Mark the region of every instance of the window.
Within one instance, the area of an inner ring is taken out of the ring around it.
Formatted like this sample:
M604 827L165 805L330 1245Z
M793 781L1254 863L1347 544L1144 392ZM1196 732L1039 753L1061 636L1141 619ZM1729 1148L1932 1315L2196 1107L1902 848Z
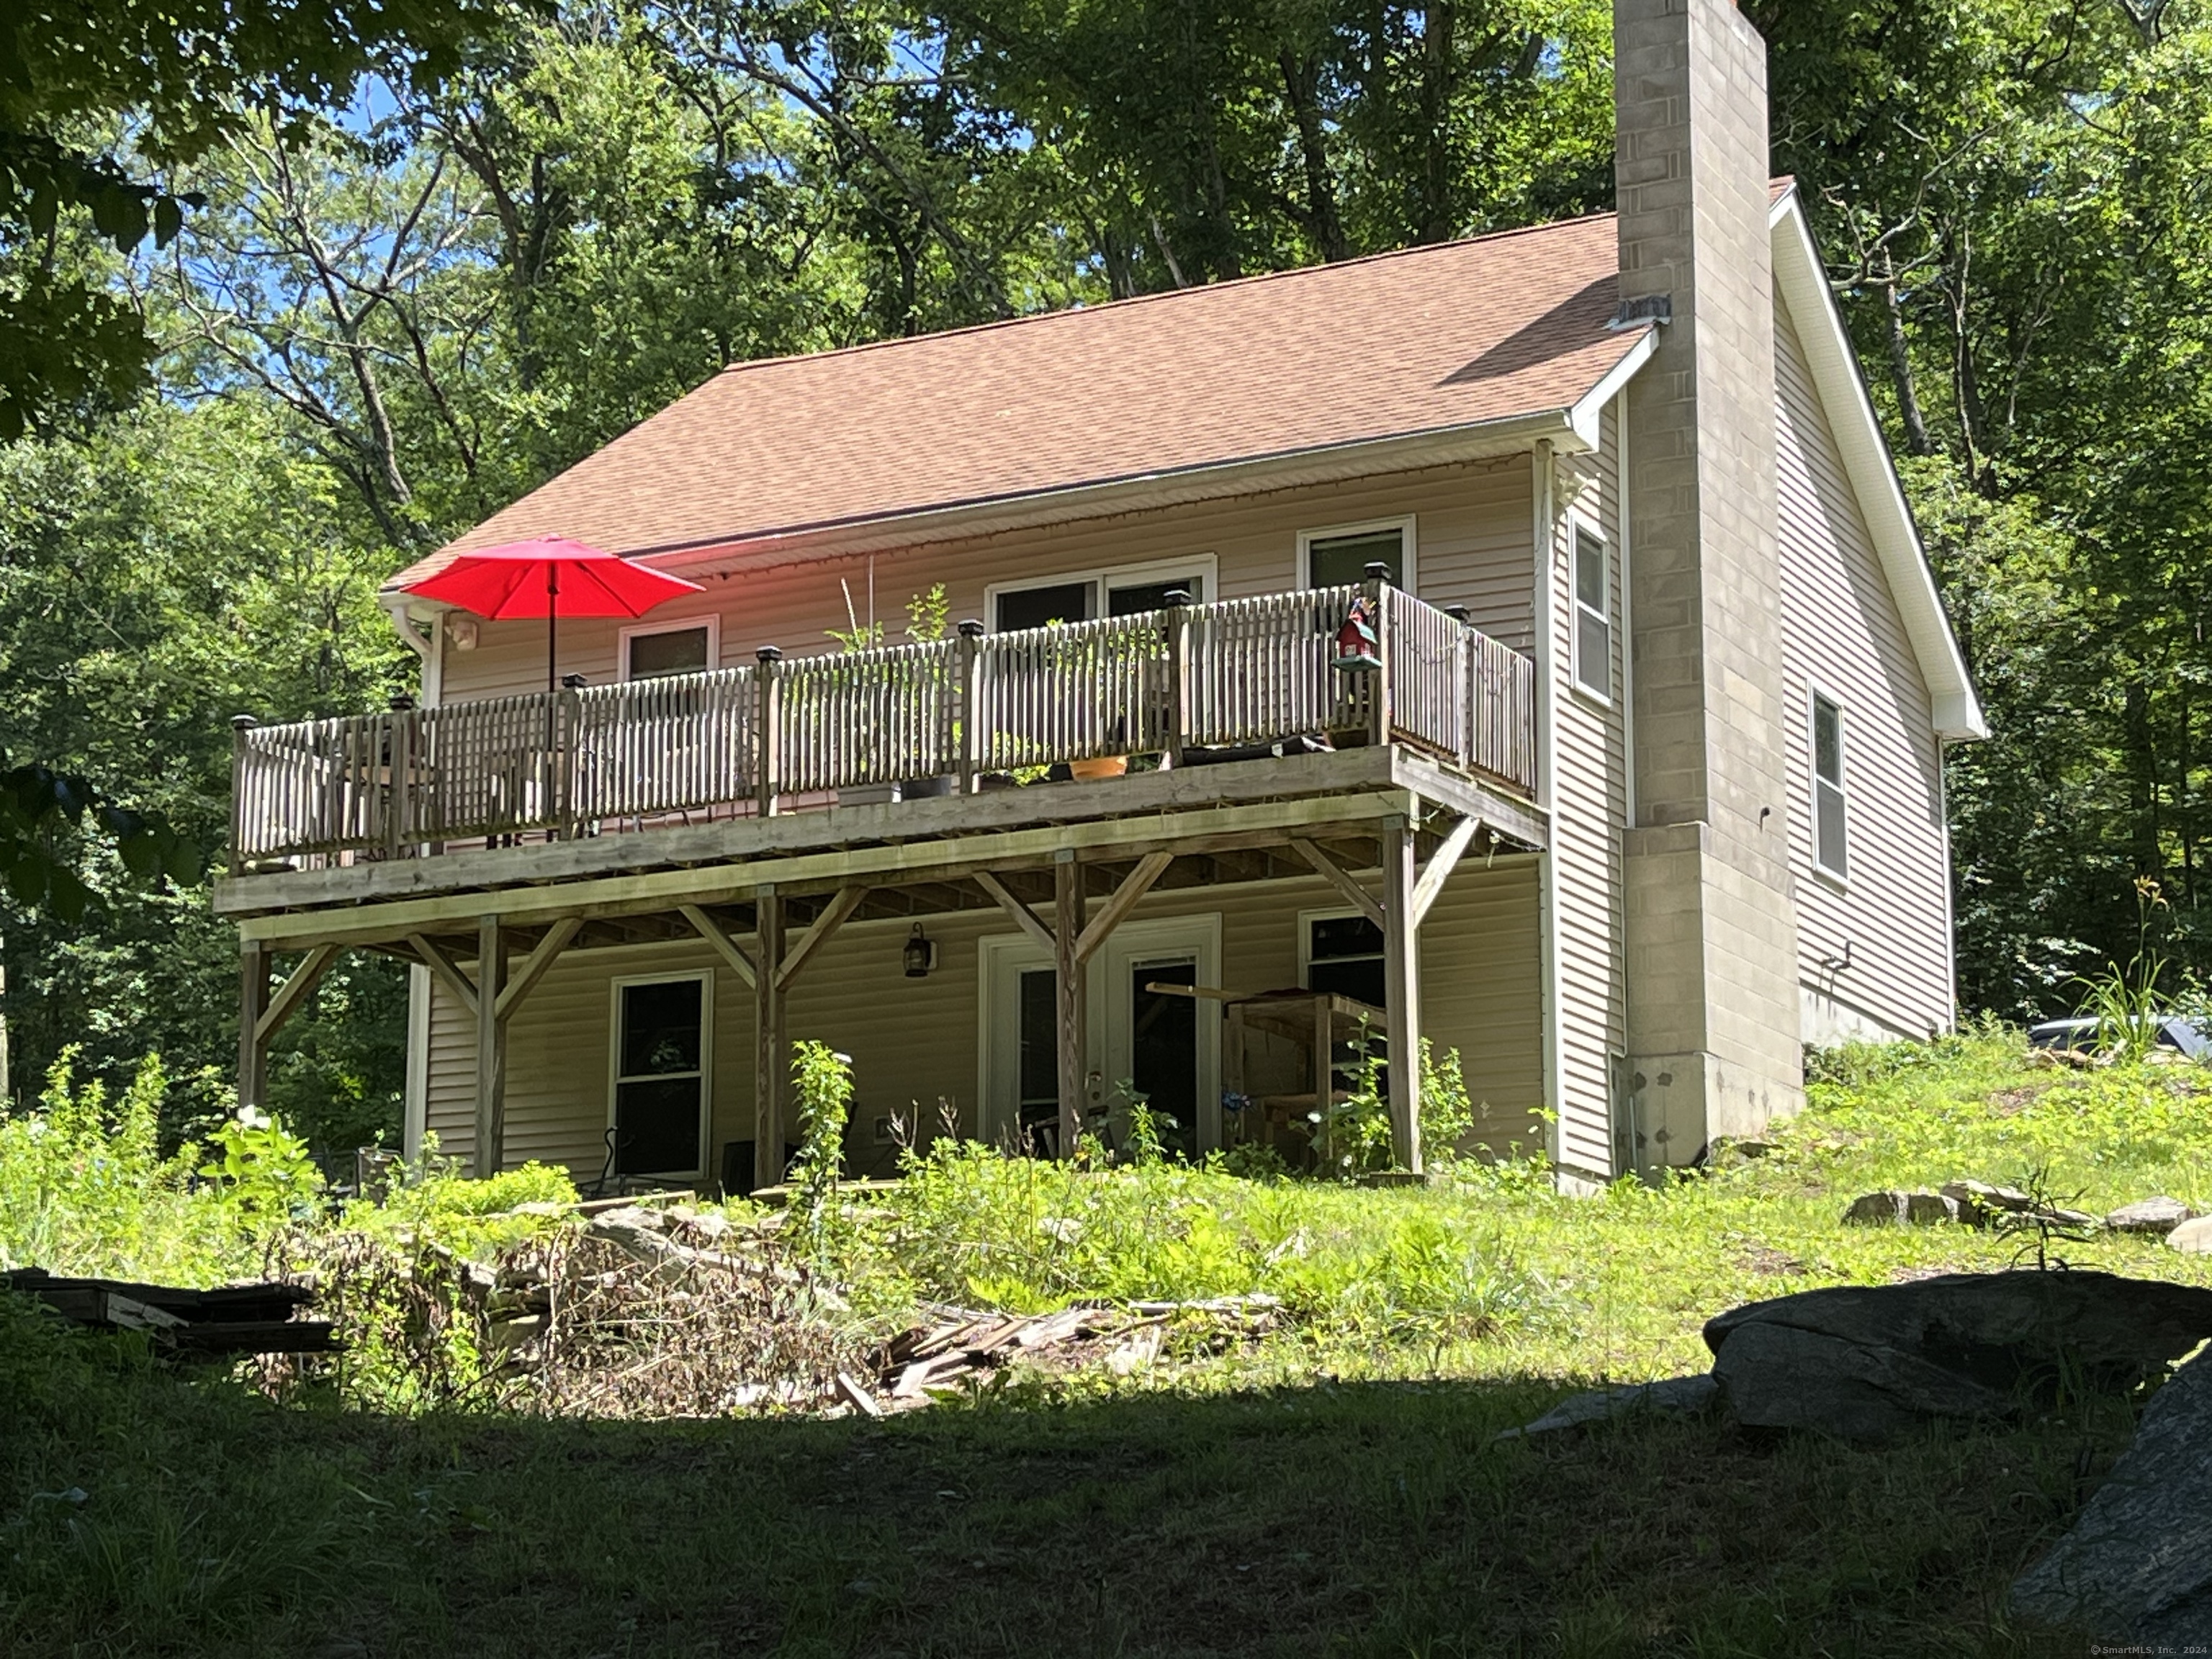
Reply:
M1839 703L1816 690L1812 694L1811 714L1812 784L1814 860L1816 869L1841 881L1848 876L1848 806L1844 769L1844 714Z
M695 974L680 978L617 981L613 1101L614 1170L619 1175L696 1175L704 1171L709 1030L708 1016L708 980Z
M1091 618L1094 587L1089 581L1006 591L997 594L994 619L995 631L1005 632L1038 628L1052 623L1084 621Z
M1305 981L1308 989L1343 994L1381 1009L1387 1006L1383 936L1380 929L1363 915L1350 915L1305 918L1307 958Z
M718 665L718 623L714 618L678 625L628 629L622 631L620 670L623 679L635 680L703 672Z
M1394 586L1410 588L1413 586L1414 523L1411 518L1300 534L1301 560L1306 585L1310 587L1334 586L1364 582L1368 563L1379 562L1387 567L1387 580Z
M1209 554L1189 560L1066 574L1034 585L993 586L986 592L993 631L1006 632L1097 618L1133 615L1163 608L1167 592L1179 589L1189 593L1195 603L1210 598L1216 559Z
M1058 1136L1057 1003L1056 976L1053 969L1021 970L1018 981L1018 1046L1017 1123L1024 1150L1037 1146L1048 1152L1056 1150Z
M1606 541L1585 526L1577 525L1573 537L1573 570L1575 597L1574 678L1577 687L1609 702L1613 695L1609 560Z

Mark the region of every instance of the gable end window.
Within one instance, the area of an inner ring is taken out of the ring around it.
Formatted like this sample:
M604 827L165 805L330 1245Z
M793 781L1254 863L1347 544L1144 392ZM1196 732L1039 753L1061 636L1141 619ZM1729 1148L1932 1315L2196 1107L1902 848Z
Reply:
M1813 844L1814 867L1839 881L1848 877L1848 799L1845 781L1844 711L1838 702L1816 690L1812 695L1811 718Z
M1612 649L1613 625L1610 612L1610 579L1608 551L1605 540L1586 527L1577 525L1573 538L1573 572L1575 597L1574 680L1579 690L1610 702L1613 696Z

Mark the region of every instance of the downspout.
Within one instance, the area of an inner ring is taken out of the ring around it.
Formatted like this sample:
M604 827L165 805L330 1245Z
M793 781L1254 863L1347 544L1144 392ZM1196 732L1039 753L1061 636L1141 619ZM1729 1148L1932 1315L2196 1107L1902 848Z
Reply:
M1630 429L1627 390L1625 386L1615 399L1615 466L1614 514L1620 605L1617 624L1621 662L1620 710L1624 760L1622 836L1635 828L1638 819L1638 774L1635 726L1634 631L1633 628ZM1641 1149L1645 1144L1639 1094L1634 1085L1633 1064L1626 1063L1629 989L1626 965L1625 907L1620 943L1621 954L1620 988L1624 1019L1623 1065L1613 1085L1622 1092L1628 1136L1626 1166L1614 1174L1642 1173ZM1617 867L1622 872L1621 902L1626 905L1626 845Z
M387 597L383 606L401 639L415 652L421 662L419 707L437 708L441 701L445 630L442 625L442 612L434 614L426 623L419 622L409 613L404 595Z
M1946 993L1947 1030L1956 1031L1958 1022L1958 1003L1953 854L1948 799L1948 743L1939 736L1936 738L1938 797L1942 857L1942 895L1946 965Z
M1615 501L1617 572L1620 591L1618 628L1621 661L1621 714L1624 760L1624 829L1634 829L1638 819L1632 606L1632 515L1629 509L1630 463L1627 392L1625 387L1615 398Z
M1542 1093L1552 1116L1549 1152L1555 1170L1563 1166L1564 1059L1559 1017L1561 986L1554 776L1555 725L1553 619L1556 550L1553 447L1548 440L1539 440L1532 451L1532 497L1534 512L1533 616L1535 664L1537 805L1547 813L1547 846L1539 860L1540 968L1542 993Z

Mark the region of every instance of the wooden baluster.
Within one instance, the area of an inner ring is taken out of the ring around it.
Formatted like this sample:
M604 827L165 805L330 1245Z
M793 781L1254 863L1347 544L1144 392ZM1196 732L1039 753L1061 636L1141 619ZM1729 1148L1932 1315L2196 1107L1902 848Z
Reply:
M757 770L755 783L757 811L763 817L775 815L777 805L777 781L781 761L778 755L781 651L777 647L764 646L758 648L756 713L756 738Z
M985 714L983 694L981 644L986 625L979 619L966 619L958 623L956 665L957 678L958 764L959 790L964 794L977 793L987 753L983 733Z

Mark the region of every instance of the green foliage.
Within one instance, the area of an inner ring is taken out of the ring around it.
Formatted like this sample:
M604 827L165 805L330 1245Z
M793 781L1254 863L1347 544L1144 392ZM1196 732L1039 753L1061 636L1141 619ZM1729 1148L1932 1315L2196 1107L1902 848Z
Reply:
M851 1058L817 1041L796 1041L793 1045L793 1076L802 1143L789 1176L799 1207L810 1213L818 1211L823 1201L834 1194L844 1158L844 1139L853 1096Z
M304 1141L289 1133L279 1121L256 1107L242 1106L215 1130L210 1139L216 1158L196 1171L223 1204L234 1212L238 1226L249 1232L296 1216L321 1192L322 1178Z
M1394 1153L1383 1060L1380 1046L1372 1041L1364 1023L1352 1045L1354 1070L1346 1099L1335 1100L1334 1091L1308 1115L1313 1127L1311 1140L1316 1167L1334 1177L1346 1180L1392 1168Z
M940 580L924 592L913 595L907 603L908 638L913 643L932 643L944 641L951 631L951 607L945 585Z
M926 1154L910 1155L901 1187L860 1211L837 1266L864 1308L895 1307L916 1297L1036 1311L1080 1297L1191 1299L1259 1293L1278 1297L1316 1341L1387 1340L1449 1333L1465 1336L1545 1316L1551 1304L1546 1288L1498 1248L1478 1214L1396 1192L1368 1192L1312 1183L1256 1182L1152 1156L1103 1170L1006 1156L979 1145L939 1141Z
M1421 1142L1425 1165L1447 1167L1461 1158L1460 1143L1474 1130L1476 1111L1467 1088L1459 1050L1451 1048L1438 1058L1429 1038L1420 1038L1421 1086Z
M36 1107L0 1117L0 1255L11 1266L40 1266L56 1272L148 1277L167 1275L208 1283L247 1268L256 1252L256 1236L211 1189L196 1188L192 1179L200 1149L189 1143L166 1158L160 1150L159 1115L167 1083L159 1057L147 1057L119 1098L97 1079L80 1082L74 1073L75 1051L65 1050L52 1065Z
M258 7L244 13L203 3L154 10L124 0L85 0L22 15L8 25L0 82L0 442L97 398L122 398L140 389L153 348L119 297L55 258L58 231L85 221L98 241L129 252L151 233L158 248L173 243L198 195L142 173L200 157L239 130L243 108L277 109L295 119L306 110L343 106L361 77L374 70L426 87L456 67L463 44L493 27L503 9L487 0L418 0L401 8L349 0L309 7Z
M2165 958L2154 951L2150 936L2154 915L2166 905L2156 882L2147 877L2138 877L2136 883L2139 917L2136 952L2126 969L2112 962L2103 974L2076 978L2081 1000L2076 1006L2076 1014L2095 1019L2096 1048L2127 1060L2140 1060L2157 1046L2166 1000L2160 989L2166 969Z

